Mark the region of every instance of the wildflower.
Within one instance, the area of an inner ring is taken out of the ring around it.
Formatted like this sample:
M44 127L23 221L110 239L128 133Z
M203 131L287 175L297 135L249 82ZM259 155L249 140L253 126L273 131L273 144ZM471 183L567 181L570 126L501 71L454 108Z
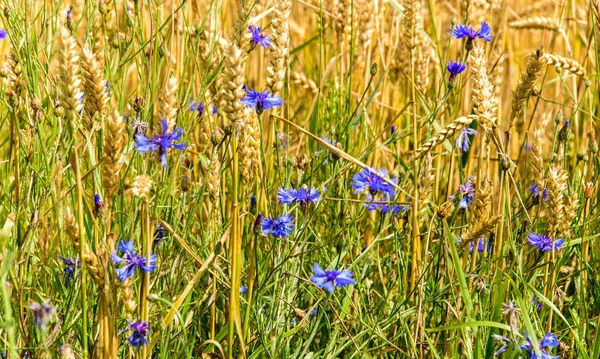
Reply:
M567 142L571 136L572 134L571 128L569 119L568 119L560 130L558 134L558 140L561 142Z
M463 126L461 131L459 135L456 140L456 146L464 153L465 153L469 151L470 145L469 135L476 135L478 132L468 126Z
M127 241L122 241L117 244L119 250L124 253L123 257L119 257L116 250L112 255L112 262L118 265L125 263L122 267L115 270L117 274L117 278L122 282L131 277L135 274L136 268L147 272L151 272L157 268L156 263L156 256L151 253L150 259L150 263L147 262L146 257L138 255L135 251L134 245L131 240Z
M255 214L256 212L256 210L257 200L255 195L251 195L250 202L249 212Z
M153 246L156 246L160 244L164 238L166 233L166 230L162 223L157 221L155 225L154 235Z
M198 116L200 116L203 114L204 110L204 106L202 101L192 101L189 107L189 110L192 112L198 112Z
M211 113L213 116L217 114L217 107L215 105L211 105Z
M540 194L544 201L548 201L548 190L549 189L545 188L540 191L539 186L535 183L537 182L533 181L533 184L527 189L531 191L535 202L538 203L540 198Z
M342 287L355 284L355 282L353 279L353 273L349 270L324 270L320 267L318 263L314 263L313 270L316 275L309 277L317 286L326 290L331 294L333 293L335 287Z
M131 334L127 340L132 347L139 348L143 346L148 345L148 341L147 337L149 334L151 328L148 322L138 320L132 323L128 321L129 331L131 331Z
M391 127L391 135L394 135L396 133L397 129L397 127L393 125Z
M375 172L369 168L366 168L353 176L351 184L354 189L354 193L363 193L366 189L372 196L378 193L382 193L388 199L395 197L395 189L393 185L384 181L383 178L387 176L387 170L383 168L379 169ZM398 184L398 179L394 177L390 181Z
M168 168L166 157L167 151L170 148L174 148L182 151L186 146L185 144L176 144L175 141L180 141L183 134L183 128L178 128L173 131L168 132L167 120L163 119L162 120L163 133L149 139L142 134L135 134L136 150L143 154L149 151L154 153L158 148L163 168Z
M7 31L4 29L0 29L0 39L5 39L7 36Z
M266 110L276 107L282 106L283 102L282 98L273 94L268 91L260 92L250 89L251 90L246 89L246 95L240 100L244 105L255 109L258 114L260 114Z
M29 307L33 312L34 320L34 325L41 329L45 331L47 323L53 320L54 314L56 310L54 306L50 304L50 299L46 299L43 303L30 302Z
M478 38L482 39L488 42L490 42L493 36L491 34L491 28L486 22L482 22L480 30L476 30L468 25L462 24L458 24L452 33L455 38L460 39L466 37L468 41L472 42L474 39Z
M392 215L403 214L408 212L409 207L405 205L401 205L393 204L391 207L390 204L384 203L374 203L373 197L368 193L366 200L367 201L364 205L368 211L380 210L383 214L391 213Z
M536 247L542 251L549 251L553 250L553 239L546 235L539 235L535 232L531 232L528 237L528 241L531 245ZM564 244L564 240L561 238L554 240L554 251L562 248Z
M241 285L239 289L239 293L242 295L246 295L248 292L248 285Z
M281 216L276 218L262 217L262 233L265 235L271 234L277 238L282 238L286 237L291 234L295 227L294 226L293 218L290 214L285 214Z
M270 36L266 35L261 32L261 28L257 26L249 26L248 29L249 30L252 37L251 42L251 43L253 47L258 44L260 46L265 48L270 46L270 40L271 40Z
M318 313L318 307L316 307L309 312L309 316L312 317L316 316Z
M543 303L542 301L538 300L537 294L532 297L532 303L536 308L538 311L542 309Z
M456 199L457 196L460 195L459 209L467 210L469 205L473 203L474 201L475 188L473 186L472 182L472 178L470 177L465 184L461 184L459 187L459 192L454 195L448 197L451 199Z
M503 342L503 343L502 347L495 352L494 355L497 356L502 353L503 353L508 349L510 344L513 343L514 347L517 347L515 342L514 342L509 338L508 337L496 334L492 334L492 337L496 340Z
M559 346L560 344L556 335L551 334L550 332L546 333L544 337L538 343L538 347L541 353L541 356L538 356L535 352L532 342L526 331L524 334L526 341L521 345L520 349L528 352L530 356L528 357L531 359L558 359L560 356L554 356L548 353L548 349Z
M104 206L104 202L103 202L98 194L94 194L94 213L95 213L97 217L101 212Z
M486 238L482 237L478 240L477 250L479 254L480 253L484 252L485 243L486 243L485 239ZM470 244L470 246L469 253L472 254L474 247L475 243L472 241ZM491 250L491 245L488 240L487 243L487 252L490 252Z
M450 74L449 81L453 84L455 83L456 77L466 69L466 64L462 62L459 62L449 61L447 65L447 70Z
M303 187L296 189L291 188L287 189L280 187L278 191L277 199L280 204L286 204L290 205L295 203L299 203L304 206L308 205L310 203L316 203L319 199L319 193L316 189Z
M73 258L73 259L60 256L59 257L63 262L63 267L64 265L63 271L64 275L67 279L72 280L74 279L74 273L76 269L81 267L81 263L79 259L77 258Z

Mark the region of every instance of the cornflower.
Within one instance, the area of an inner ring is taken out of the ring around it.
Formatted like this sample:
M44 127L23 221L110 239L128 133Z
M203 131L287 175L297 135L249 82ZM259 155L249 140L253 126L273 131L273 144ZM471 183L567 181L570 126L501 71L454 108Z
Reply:
M52 321L55 313L56 309L50 302L49 298L41 303L31 302L28 307L33 311L34 321L34 325L42 330L45 330L48 322Z
M476 135L478 132L468 126L463 126L461 130L459 135L456 140L456 146L464 153L468 152L470 147L470 144L469 135Z
M260 46L265 48L270 46L270 40L271 40L270 36L266 35L261 32L261 28L257 26L249 26L248 29L252 37L251 40L252 48L258 44Z
M283 101L282 98L269 92L268 90L263 92L256 91L252 89L246 89L246 95L241 99L241 103L256 110L257 114L261 115L264 111L275 107L279 107L283 105Z
M123 332L131 331L131 335L127 339L130 345L138 349L143 346L148 345L148 340L147 338L151 329L151 328L148 322L138 320L132 323L129 320L128 323L129 328Z
M474 201L475 188L473 186L471 177L469 177L466 183L459 185L459 190L457 194L449 196L450 199L456 199L459 194L460 196L459 208L462 209L467 210L469 205L473 203Z
M260 215L261 220L261 224L262 234L267 235L271 234L277 238L283 238L289 236L293 232L294 228L294 221L292 216L288 214L285 214L275 218L270 218Z
M353 279L353 273L349 270L339 270L335 269L331 270L323 270L315 261L313 268L315 275L310 277L310 278L317 286L326 290L331 294L333 293L335 287L342 287L355 284L355 282Z
M63 262L63 273L65 277L66 278L70 280L74 280L74 273L76 269L81 267L81 263L79 259L77 258L68 258L60 256L59 257Z
M304 206L308 205L310 203L317 203L319 199L319 193L317 189L303 187L296 189L291 188L287 189L280 187L278 191L277 199L280 204L286 204L290 205L295 203L299 203Z
M394 186L383 179L388 173L386 169L382 168L375 171L369 168L366 168L353 176L351 184L354 189L354 194L366 192L367 189L369 194L374 195L378 193L382 193L387 200L394 197L396 192ZM390 181L398 184L398 179L394 177Z
M536 247L540 250L544 252L553 250L553 242L552 238L546 235L540 235L532 231L528 236L528 241L531 245ZM561 238L554 240L554 251L562 248L564 244L564 240Z
M122 282L133 276L138 269L149 273L157 268L156 263L157 260L155 255L151 253L150 259L150 263L147 262L146 257L138 255L131 240L122 241L117 244L119 250L124 253L123 257L119 257L116 250L112 255L112 262L118 266L124 263L122 267L115 270L118 279Z
M167 121L163 118L162 121L163 133L149 139L143 134L135 134L136 148L140 153L153 152L153 153L158 149L160 155L162 166L167 169L168 167L166 156L168 148L174 148L182 151L186 146L186 144L178 143L173 143L180 141L183 134L183 128L178 128L173 131L169 132Z

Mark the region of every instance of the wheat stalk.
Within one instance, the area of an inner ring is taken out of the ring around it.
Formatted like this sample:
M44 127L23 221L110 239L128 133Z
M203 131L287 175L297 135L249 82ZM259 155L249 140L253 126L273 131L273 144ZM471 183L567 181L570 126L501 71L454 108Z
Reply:
M81 81L79 77L79 55L77 49L77 44L67 29L63 26L60 30L58 38L58 79L57 83L59 92L59 100L65 111L65 118L70 121L75 120L78 116L83 107L81 99L83 94L80 89Z
M104 136L104 141L102 149L103 153L102 181L105 197L110 200L114 197L118 190L120 178L120 169L122 164L121 160L127 141L127 136L126 125L121 116L115 110L106 120L106 128Z

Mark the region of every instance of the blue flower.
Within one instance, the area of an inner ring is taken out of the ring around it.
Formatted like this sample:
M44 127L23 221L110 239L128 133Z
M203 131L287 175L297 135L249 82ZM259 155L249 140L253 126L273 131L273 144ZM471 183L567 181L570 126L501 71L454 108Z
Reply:
M525 351L529 353L529 359L559 359L559 356L555 356L550 354L547 350L551 348L558 347L560 344L556 335L551 334L550 332L546 333L544 337L538 343L541 356L537 355L535 352L533 344L527 332L525 332L524 335L526 339L521 346L520 349Z
M312 317L316 316L318 313L318 307L316 307L309 312L309 316Z
M294 224L293 217L288 214L284 214L279 217L275 218L270 218L261 216L262 222L262 234L267 235L271 234L277 238L282 238L286 237L291 234L294 229Z
M537 294L532 297L532 303L536 308L538 311L542 309L543 303L542 301L538 300Z
M535 232L531 232L528 236L528 241L531 245L536 247L542 251L552 251L552 238L546 235L539 235ZM554 240L554 250L558 250L562 248L564 244L564 240L561 238Z
M63 272L66 279L73 280L74 278L74 273L77 269L81 267L81 263L79 259L77 258L68 258L60 256L59 257L63 262Z
M380 210L382 213L386 214L391 212L392 215L403 214L409 211L409 206L405 205L399 205L391 203L377 203L369 193L366 198L366 202L364 205L368 211Z
M453 79L459 74L465 70L466 68L466 64L462 62L459 62L449 61L447 65L447 69L450 74L450 78Z
M282 106L283 102L282 98L273 94L268 91L260 92L250 89L251 90L246 89L246 95L240 100L244 105L255 109L258 114L260 114L266 110L276 107Z
M449 196L450 199L455 199L460 196L459 208L462 209L467 210L469 205L473 203L474 201L475 188L473 186L472 182L472 178L470 177L465 184L461 184L459 187L459 191L457 194Z
M246 295L248 292L248 285L242 285L239 290L239 293L242 295Z
M183 134L183 128L178 128L168 133L168 126L167 122L164 118L162 121L163 133L149 139L144 134L135 134L136 148L140 153L155 152L158 148L163 168L168 168L166 157L167 151L170 148L174 148L182 151L187 145L179 143L179 144L173 143L180 141Z
M251 41L253 45L257 44L265 48L270 46L270 36L262 34L261 32L261 28L257 26L249 26L248 29L249 30L252 37Z
M192 112L198 112L198 116L200 116L203 114L204 110L204 106L202 101L193 101L190 103L189 110Z
M131 331L131 335L127 339L129 343L132 347L139 348L143 346L148 345L148 340L147 338L151 329L151 328L148 322L141 321L139 320L132 323L128 320L129 329L124 331Z
M104 202L103 202L98 194L94 194L94 211L96 214L97 215L101 212L104 206Z
M391 135L394 135L396 133L397 129L398 128L394 125L392 125L390 131L391 131Z
M138 255L131 240L122 241L117 244L118 249L124 254L123 257L119 257L116 250L112 255L112 262L118 266L124 264L123 266L115 270L118 279L122 282L133 276L137 268L138 269L147 272L151 272L157 268L156 263L157 260L155 255L151 253L150 259L150 263L147 263L146 257Z
M379 169L375 172L369 168L366 168L353 176L351 184L354 189L354 194L363 193L366 189L372 195L379 193L383 194L386 199L390 199L394 197L396 192L394 186L384 181L383 178L388 174L387 170L383 168ZM394 177L390 180L395 184L398 183L398 179Z
M540 197L540 193L544 201L548 201L548 190L549 189L545 188L540 191L539 187L534 180L533 183L528 189L532 192L532 196L533 196L536 203L539 202Z
M157 221L155 225L154 238L153 242L153 246L156 246L160 244L164 238L167 231L166 230L162 223Z
M28 308L32 310L33 312L34 325L42 330L46 330L47 323L53 320L54 314L56 311L55 307L50 303L50 299L46 299L45 301L41 303L31 302L28 307Z
M4 29L0 29L0 39L5 39L7 36L7 31Z
M491 250L491 243L488 241L486 242L484 237L481 237L478 241L477 249L478 253L480 253L484 252L485 245L487 242L487 252L490 252ZM471 240L470 245L469 253L472 254L474 247L475 242Z
M491 28L486 22L482 22L480 30L476 30L467 25L461 24L457 25L453 32L453 36L458 39L466 37L469 41L473 41L477 38L480 38L488 42L490 42L493 36L491 34Z
M280 204L286 204L290 205L295 203L299 203L305 206L311 203L316 203L319 199L319 193L317 189L311 188L304 188L304 187L296 189L291 188L287 189L280 187L278 191L277 199Z
M331 270L324 270L320 267L318 263L314 263L313 270L316 275L309 277L317 286L326 290L331 294L333 293L335 287L342 287L355 284L355 282L353 279L353 273L349 270L339 270L335 269Z
M470 143L469 136L471 135L475 136L478 132L468 126L463 126L459 135L456 140L456 146L464 153L468 152L470 147Z

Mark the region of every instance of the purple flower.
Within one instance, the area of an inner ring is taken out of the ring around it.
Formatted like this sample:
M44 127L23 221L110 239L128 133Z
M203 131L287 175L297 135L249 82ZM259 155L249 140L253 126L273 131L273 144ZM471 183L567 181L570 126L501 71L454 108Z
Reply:
M271 234L277 238L282 238L286 237L291 234L294 229L294 221L292 216L288 214L284 214L279 217L273 218L264 217L261 215L262 222L261 231L262 229L262 234L267 235Z
M163 133L149 139L144 134L135 134L136 148L140 153L155 152L158 148L163 168L168 168L166 156L168 148L174 148L182 151L187 145L179 143L173 143L180 141L183 134L183 128L178 128L170 132L168 130L168 125L166 120L162 118Z
M355 282L353 279L353 273L349 270L339 270L335 269L331 270L324 270L320 267L318 263L314 263L313 270L316 275L309 277L317 286L326 290L331 294L333 293L335 287L342 287L355 284Z
M155 225L154 235L153 246L156 246L160 244L164 238L167 231L166 230L162 223L157 221Z
M128 319L128 323L129 329L124 331L131 331L131 335L127 339L129 343L132 347L139 348L143 346L148 345L148 340L147 338L151 329L151 328L148 322L140 321L141 320L131 323Z
M462 209L467 210L469 205L473 203L474 201L475 188L473 186L471 177L469 177L466 183L459 186L459 191L457 194L449 196L450 199L455 199L460 196L459 208Z
M81 263L79 259L77 258L68 258L60 256L59 257L63 262L63 271L64 277L70 280L74 280L74 273L76 269L81 267Z
M546 235L539 235L535 232L531 232L528 236L528 241L531 245L536 247L540 250L545 252L552 250L552 242L553 242L552 238ZM564 240L561 238L554 240L554 250L558 250L562 248L564 244Z
M484 237L482 237L478 240L477 249L478 253L482 253L483 252L487 242L487 252L490 252L491 250L491 243L489 243L489 241L486 242ZM471 240L470 245L469 253L472 254L474 248L475 242Z
M122 282L133 276L137 269L147 272L151 272L157 268L156 263L157 259L154 254L150 254L150 263L147 263L146 257L138 255L131 240L122 241L117 244L118 249L123 253L123 257L118 256L116 250L112 255L111 261L118 266L124 263L124 265L115 270L118 279Z
M5 39L7 36L7 31L4 29L0 29L0 39Z
M286 204L290 205L294 203L299 203L304 206L308 205L310 203L316 203L319 199L319 193L317 189L311 188L306 188L302 187L297 189L289 188L291 189L285 189L280 186L277 197L280 204Z
M453 36L458 39L466 37L469 41L473 41L477 38L480 38L488 42L490 42L493 36L491 34L491 28L486 22L482 22L480 30L476 30L469 26L468 25L460 24L459 23L453 32Z
M535 294L532 298L532 303L536 308L538 311L542 309L543 303L542 301L539 301L537 296Z
M257 26L249 26L248 29L249 30L252 37L251 41L253 45L257 44L265 48L270 46L270 36L262 34L261 32L261 28Z
M391 129L391 135L394 135L396 133L397 127L394 125L392 125L390 131Z
M204 110L204 106L202 101L193 101L190 103L189 110L192 112L198 112L198 116L200 116L203 114Z
M558 347L560 344L556 335L551 334L550 332L546 333L544 337L538 343L541 356L538 356L535 352L533 344L530 338L525 331L524 335L526 339L521 346L520 349L525 351L529 353L529 359L559 359L559 356L555 356L548 353L548 348Z
M41 330L45 330L48 322L52 320L56 311L55 307L50 303L50 299L46 299L45 301L41 303L31 302L28 307L30 309L33 311L34 325L41 329Z
M374 195L379 193L383 194L386 199L390 199L394 197L396 192L394 186L383 180L383 178L387 176L388 173L386 169L382 168L374 171L370 168L366 168L353 176L351 184L354 189L354 194L366 192L367 189L369 194ZM390 180L395 184L398 183L398 179L394 177Z
M283 102L282 98L273 94L268 91L260 92L250 89L251 90L246 89L246 95L240 100L244 105L255 109L258 114L260 114L266 110L276 107L282 106Z
M532 192L532 196L533 196L536 203L539 202L540 197L540 193L544 201L548 201L548 190L549 189L545 188L540 191L539 186L533 180L533 184L527 189Z
M464 62L459 62L449 61L447 65L447 69L450 74L450 78L451 80L455 79L457 75L464 71L466 68L466 64L462 63Z
M459 135L456 140L456 146L464 153L468 152L470 147L470 143L469 136L471 135L475 136L478 132L468 126L463 126L461 130Z

